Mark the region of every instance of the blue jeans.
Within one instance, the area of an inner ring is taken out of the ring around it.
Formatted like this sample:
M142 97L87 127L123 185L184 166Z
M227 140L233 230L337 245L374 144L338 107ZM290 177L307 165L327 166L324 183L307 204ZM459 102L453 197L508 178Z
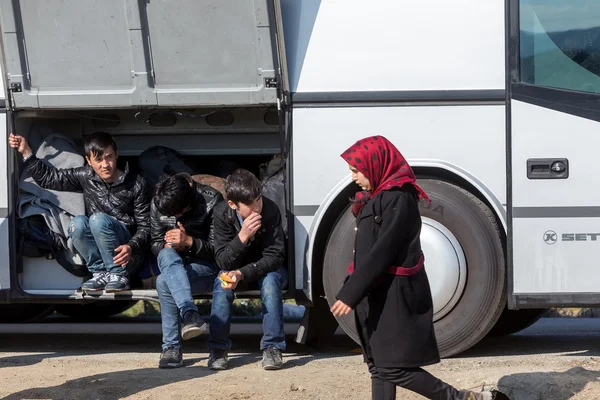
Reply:
M260 345L261 350L273 346L285 352L286 346L283 315L283 289L288 285L288 273L287 269L282 267L277 270L266 275L258 280L258 284L261 294L263 322L263 335ZM229 335L231 314L233 298L229 302L221 301L217 303L213 302L213 315L215 312L215 306L219 315L228 315L225 321L225 326L220 327L222 330L221 335ZM232 292L222 289L219 282L218 287L216 281L213 293L213 299L217 296L218 291L227 292ZM211 329L213 321L211 314ZM226 311L223 307L227 307Z
M200 260L187 264L184 263L180 255L174 249L166 248L159 252L157 261L161 273L157 278L156 285L160 303L163 338L163 350L169 347L181 348L180 319L189 311L198 311L192 294L202 294L210 290L219 280L217 276L218 270L214 264L208 261ZM226 347L229 339L221 336L222 328L219 322L228 319L228 315L222 315L214 311L227 308L218 306L219 302L224 302L228 304L233 301L233 293L213 296L213 312L211 312L209 345L218 348L222 346Z
M114 250L119 246L123 244L127 244L132 237L126 226L109 215L102 213L94 213L91 217L83 216L77 216L72 219L68 232L71 239L76 250L85 259L88 270L93 273L104 271L121 275L127 275L126 267L114 264L113 258L116 254Z

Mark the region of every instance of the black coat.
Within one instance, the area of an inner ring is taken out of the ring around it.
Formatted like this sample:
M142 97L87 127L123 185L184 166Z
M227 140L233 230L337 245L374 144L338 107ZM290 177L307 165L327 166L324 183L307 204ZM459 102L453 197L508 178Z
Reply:
M25 167L31 174L36 183L43 188L60 191L82 192L87 216L97 213L104 213L113 217L125 225L132 235L129 243L134 253L140 255L146 251L150 235L149 200L145 181L142 176L130 173L127 165L123 174L113 183L106 183L94 172L91 166L87 165L78 168L58 169L48 165L33 155L25 163Z
M284 266L285 250L285 244L279 208L273 201L263 196L263 208L261 214L261 227L252 239L245 244L240 241L238 234L241 229L241 225L234 210L225 202L218 205L214 211L215 247L215 256L218 266L224 270L231 270L238 269L242 272L244 279L247 283L257 279Z
M408 188L380 192L362 207L357 218L357 226L354 261L355 269L336 297L355 310L356 321L365 359L380 367L415 367L439 363L439 354L433 326L433 305L429 283L424 267L414 276L398 276L385 272L391 266L413 267L418 263L421 252L420 239L421 219L415 194Z
M190 249L182 253L182 256L189 257L195 259L203 259L214 260L214 231L212 222L214 209L219 203L223 201L223 197L220 192L207 185L203 185L192 181L192 185L195 190L195 199L190 210L178 218L171 216L165 216L160 214L153 201L151 205L151 248L152 252L156 257L163 248L165 244L164 239L166 232L172 229L178 228L177 221L182 224L188 236L192 237L192 245Z

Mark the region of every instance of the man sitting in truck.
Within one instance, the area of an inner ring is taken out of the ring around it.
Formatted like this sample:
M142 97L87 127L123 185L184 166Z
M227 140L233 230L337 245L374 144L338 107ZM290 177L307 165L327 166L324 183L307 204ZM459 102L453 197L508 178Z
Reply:
M223 288L227 290L234 290L241 284L245 286L250 283L257 283L261 294L264 333L259 347L263 352L262 366L266 370L273 370L282 368L282 352L286 347L283 317L283 288L288 284L288 272L284 266L285 250L284 235L280 210L273 201L261 195L261 183L250 171L239 169L227 177L225 185L226 196L228 200L217 207L214 213L215 243L215 252L216 260L220 268L227 271L232 283L222 282ZM228 363L227 353L228 348L210 352L209 367L216 370L226 368ZM230 319L228 317L226 329L228 335ZM231 301L228 310L231 316Z
M163 179L157 184L151 207L151 227L152 253L156 256L161 273L157 279L156 285L160 302L163 338L162 351L158 368L177 368L183 365L180 339L187 340L205 333L207 329L191 294L202 294L212 289L216 282L220 282L217 278L218 269L214 261L213 240L213 209L223 200L223 196L217 191L209 186L194 182L188 174L181 173ZM209 349L227 345L228 338L222 334L222 322L229 317L224 313L233 299L233 294L220 289L213 294L213 304L210 323ZM180 320L182 321L180 337Z
M110 134L103 132L97 132L85 138L84 148L87 165L78 168L64 169L57 169L43 162L34 155L27 141L23 136L10 134L9 145L17 150L23 157L25 167L39 186L48 189L60 191L82 192L86 210L86 215L75 216L72 220L68 232L78 253L85 259L88 270L92 273L92 278L82 284L82 290L87 293L116 292L130 289L127 266L133 254L141 256L146 252L150 230L149 215L149 204L145 180L139 175L130 173L127 165L123 171L117 168L118 148Z

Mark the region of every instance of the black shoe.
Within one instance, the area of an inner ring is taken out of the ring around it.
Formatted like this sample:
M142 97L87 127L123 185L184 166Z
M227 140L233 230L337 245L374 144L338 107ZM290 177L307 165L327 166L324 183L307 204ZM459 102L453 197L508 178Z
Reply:
M494 389L492 390L491 391L493 400L510 400L510 398L505 394L495 389Z
M87 281L83 283L81 287L83 291L88 292L99 292L104 290L107 283L109 275L106 271L99 272L93 273L93 277Z
M213 370L225 370L228 365L228 351L224 349L211 349L208 362L208 367Z
M269 346L263 350L263 354L262 365L265 370L274 370L281 369L283 364L282 355L282 351L274 346Z
M208 329L207 325L197 311L188 311L184 316L181 331L182 336L183 340L188 340L206 333Z
M177 348L170 347L164 350L163 349L160 359L159 364L159 368L163 369L164 368L177 368L183 366L183 360L181 350Z
M113 273L109 273L108 276L108 282L105 287L105 292L109 293L118 292L122 291L129 290L130 287L128 278L126 276Z

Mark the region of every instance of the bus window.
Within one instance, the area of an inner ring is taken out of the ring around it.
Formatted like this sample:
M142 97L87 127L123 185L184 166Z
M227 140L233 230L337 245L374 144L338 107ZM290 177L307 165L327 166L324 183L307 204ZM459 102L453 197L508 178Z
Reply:
M520 70L522 82L542 86L586 92L600 93L600 0L520 0Z

